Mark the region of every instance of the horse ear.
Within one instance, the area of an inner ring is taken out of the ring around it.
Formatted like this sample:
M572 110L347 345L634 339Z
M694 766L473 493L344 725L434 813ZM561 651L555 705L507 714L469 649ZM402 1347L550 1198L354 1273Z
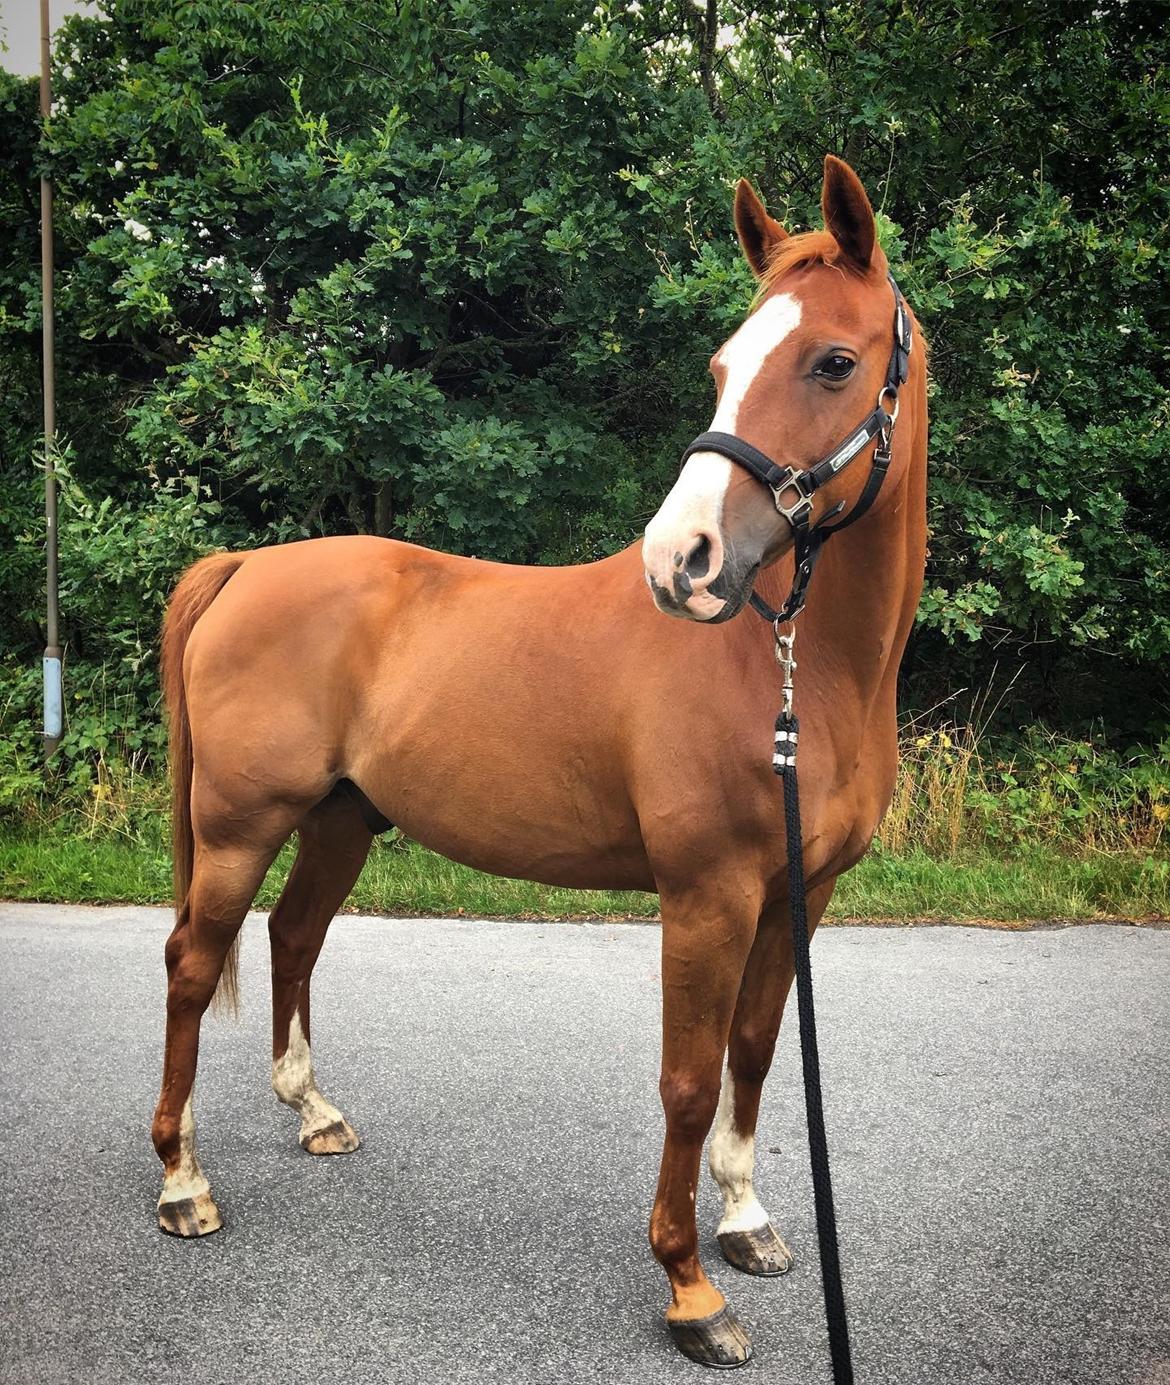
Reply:
M761 199L747 180L741 178L737 184L734 202L734 221L737 234L747 260L757 278L762 278L767 268L772 252L788 236L783 226L769 215Z
M876 239L876 227L871 205L860 179L848 164L832 155L827 155L824 162L824 178L822 196L822 209L825 225L847 257L862 269L868 269L872 260Z

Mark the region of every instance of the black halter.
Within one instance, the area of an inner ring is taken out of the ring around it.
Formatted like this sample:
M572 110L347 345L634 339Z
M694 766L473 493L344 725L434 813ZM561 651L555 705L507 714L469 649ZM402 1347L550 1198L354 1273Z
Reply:
M692 454L702 451L716 452L744 468L771 492L777 511L789 522L794 534L795 575L789 595L779 612L773 610L753 591L750 600L754 610L774 625L792 621L804 608L808 585L826 538L856 522L873 505L890 466L893 432L899 409L898 390L907 379L913 338L911 321L902 296L892 275L887 275L894 294L893 344L885 381L873 410L839 447L808 468L776 465L768 456L735 435L717 431L703 433L693 440L683 454L683 465ZM854 509L836 524L828 524L845 507L840 504L811 528L812 496L876 439L870 474Z

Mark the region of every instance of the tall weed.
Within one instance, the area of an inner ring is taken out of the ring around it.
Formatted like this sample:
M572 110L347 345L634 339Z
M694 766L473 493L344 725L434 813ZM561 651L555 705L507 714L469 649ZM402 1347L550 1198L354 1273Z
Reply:
M1037 725L1010 739L986 737L973 725L922 726L911 719L903 728L899 769L892 803L878 833L883 849L897 855L919 846L938 859L949 859L974 850L1002 851L1028 843L1045 843L1075 852L1152 851L1165 843L1170 811L1170 739L1153 747L1132 747L1120 752L1090 740L1068 739Z

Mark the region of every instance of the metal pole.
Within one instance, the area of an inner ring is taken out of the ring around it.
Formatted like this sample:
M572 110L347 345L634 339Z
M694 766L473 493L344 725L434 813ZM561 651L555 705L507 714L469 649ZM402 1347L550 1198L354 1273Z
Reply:
M46 644L43 659L44 697L44 744L46 760L50 758L60 742L63 725L62 653L59 642L58 599L58 543L57 480L55 470L56 429L55 422L55 377L53 291L53 198L51 181L43 175L40 182L41 205L41 256L42 278L44 443L46 539L47 543L46 594L47 599ZM51 27L48 0L40 0L41 40L40 111L43 122L51 113L50 44Z

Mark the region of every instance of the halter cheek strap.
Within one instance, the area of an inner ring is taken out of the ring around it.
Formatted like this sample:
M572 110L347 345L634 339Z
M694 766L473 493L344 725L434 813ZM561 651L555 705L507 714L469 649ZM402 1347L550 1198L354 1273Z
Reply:
M698 451L716 452L744 469L771 492L776 510L786 519L794 532L795 570L793 585L781 611L773 611L753 590L750 600L754 610L774 624L790 622L803 610L809 581L826 538L856 522L874 504L890 465L893 433L899 409L898 390L907 380L913 340L911 320L893 275L888 276L895 302L893 345L884 383L874 409L838 447L807 468L780 466L765 454L734 434L715 431L703 433L693 440L683 454L682 463ZM829 524L845 507L841 503L810 528L813 495L876 440L870 474L853 510L836 524Z

